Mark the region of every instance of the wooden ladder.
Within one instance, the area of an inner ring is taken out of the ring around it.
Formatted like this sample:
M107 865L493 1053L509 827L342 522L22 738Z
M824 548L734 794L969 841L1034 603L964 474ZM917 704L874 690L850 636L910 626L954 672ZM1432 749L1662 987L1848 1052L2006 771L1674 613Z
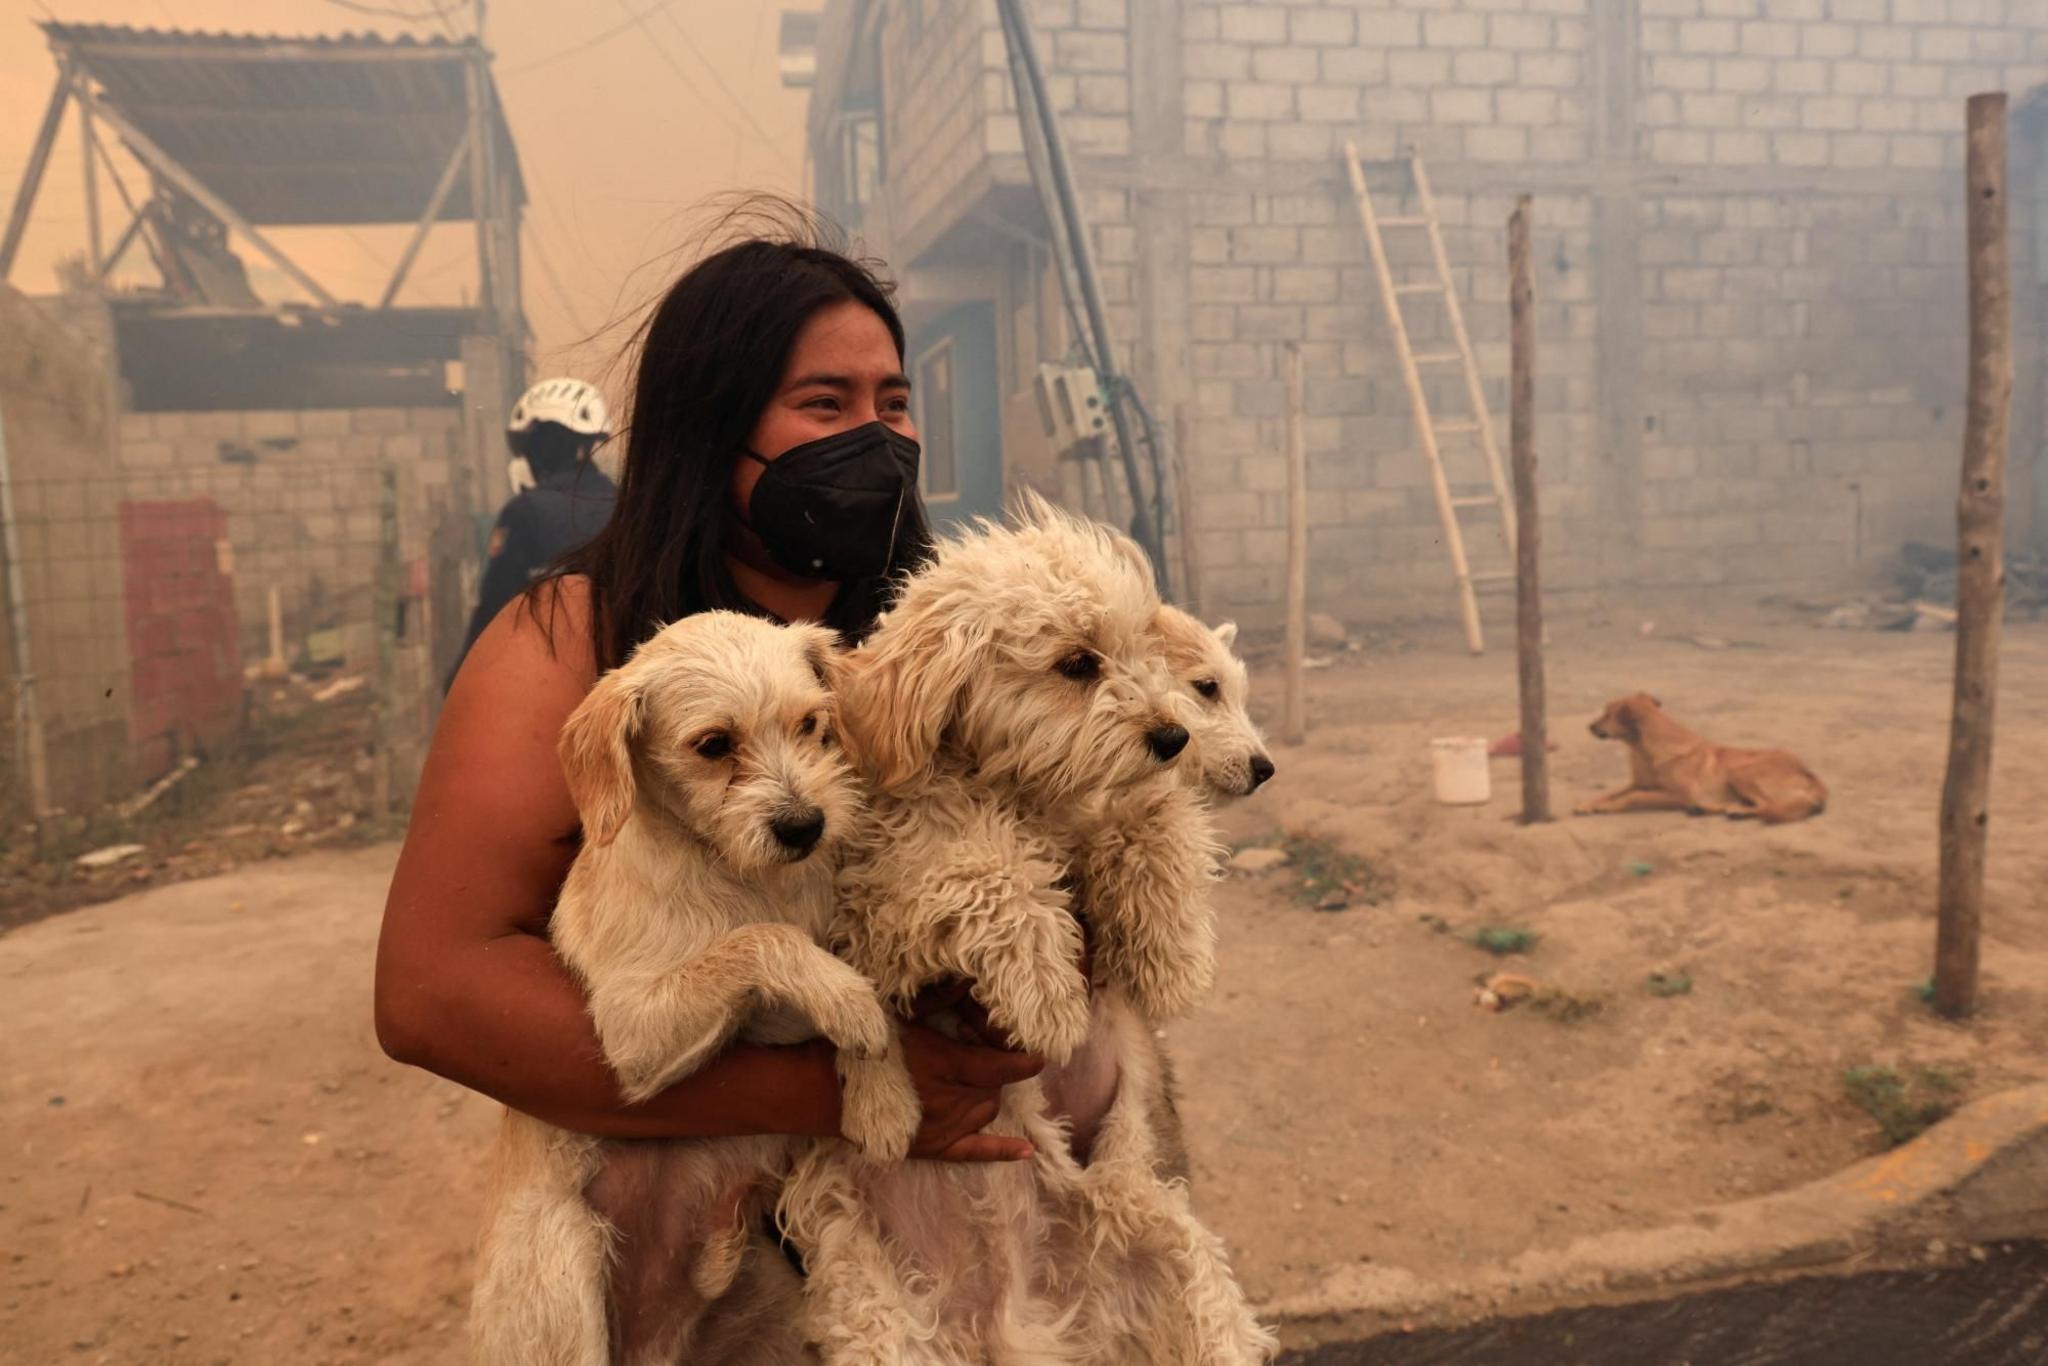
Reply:
M1411 405L1417 436L1428 466L1441 525L1458 588L1463 626L1468 646L1474 655L1484 652L1475 585L1513 581L1513 569L1475 575L1470 566L1458 514L1460 509L1491 507L1497 512L1499 533L1510 567L1514 563L1515 525L1512 498L1492 426L1476 356L1467 331L1426 170L1419 152L1406 154L1420 213L1412 217L1382 217L1376 213L1355 144L1346 142L1344 155ZM1418 353L1413 347L1400 300L1416 296L1438 296L1445 310L1456 349L1438 353ZM1491 493L1455 494L1443 462L1443 437L1475 436L1486 466ZM1390 267L1383 230L1412 230L1425 232L1435 267L1435 280L1397 282ZM1431 413L1422 379L1422 369L1455 365L1462 368L1471 416L1441 422Z

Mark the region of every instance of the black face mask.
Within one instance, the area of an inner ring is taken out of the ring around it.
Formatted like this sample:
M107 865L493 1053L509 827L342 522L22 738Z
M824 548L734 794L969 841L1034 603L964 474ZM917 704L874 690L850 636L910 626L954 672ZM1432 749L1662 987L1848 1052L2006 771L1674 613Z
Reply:
M764 466L749 498L746 521L776 562L790 572L808 579L848 581L883 575L893 558L896 540L918 478L920 447L916 441L877 421L790 448L772 462L749 450L742 453Z

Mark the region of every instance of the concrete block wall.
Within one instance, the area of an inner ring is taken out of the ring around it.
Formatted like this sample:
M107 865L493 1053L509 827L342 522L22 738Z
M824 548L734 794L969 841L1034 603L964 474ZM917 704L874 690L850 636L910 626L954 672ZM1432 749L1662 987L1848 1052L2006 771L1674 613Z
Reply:
M440 408L126 414L122 419L119 458L124 496L133 499L212 498L225 512L244 658L257 661L268 653L268 595L273 586L279 590L289 649L313 630L340 629L347 668L364 671L375 663L375 631L370 607L380 555L380 471L388 464L406 472L414 507L401 500L401 553L409 562L427 553L429 501L447 504L462 461L459 409Z
M1505 443L1505 222L1517 190L1535 193L1547 581L1559 590L1823 581L1865 573L1902 538L1949 535L1965 367L1960 190L1964 97L2000 87L2021 98L2048 78L2048 4L2009 0L1034 0L1033 11L1085 192L1112 323L1156 413L1187 410L1194 522L1213 610L1256 621L1276 614L1282 589L1284 344L1303 343L1308 376L1313 599L1356 617L1450 612L1449 565L1339 149L1355 142L1385 212L1413 213L1398 153L1424 153L1501 442ZM977 33L980 78L969 95L934 61L901 63L893 106L934 129L889 148L892 194L917 196L919 230L891 246L901 270L1020 167L1002 45L988 0L944 7L922 0L926 42L943 7L957 52ZM1441 318L1415 297L1406 312L1421 349L1448 349ZM2041 393L2021 384L2015 450L2037 446ZM2024 299L2016 311L2022 375L2040 368L2036 315ZM1456 372L1441 370L1427 386L1439 418L1464 414ZM1422 279L1429 263L1420 239L1390 238L1397 276ZM1475 560L1500 559L1483 519L1466 525ZM979 132L928 160L940 131L972 122ZM1453 453L1453 484L1482 484L1482 466ZM2016 265L2031 271L2031 225L2016 222ZM1045 359L1065 336L1051 327L1036 339Z
M26 632L45 736L53 804L69 809L84 809L129 786L129 668L123 627L116 482L108 477L116 437L111 366L95 339L63 324L42 304L0 285L0 409L12 478L20 561L6 568L19 576L26 620L14 621L0 596L0 688L9 703L0 714L0 813L10 818L27 815L29 779L17 766L13 632Z
M1959 171L1963 98L1982 88L2025 93L2048 78L2048 6L1959 0L1406 0L1348 4L1182 3L1181 149L1191 173L1207 167L1210 185L1181 194L1192 229L1187 273L1196 530L1216 610L1256 618L1278 605L1284 539L1281 352L1287 339L1306 342L1313 599L1343 614L1449 611L1448 566L1355 208L1336 159L1347 139L1358 145L1383 213L1414 212L1390 157L1411 146L1425 155L1500 437L1505 442L1505 222L1515 188L1536 193L1542 451L1548 583L1560 590L1819 580L1862 573L1903 538L1949 535L1965 363ZM1403 303L1422 349L1449 349L1439 322L1414 298ZM1389 235L1396 276L1426 278L1421 241ZM1427 384L1439 417L1465 412L1453 372ZM2021 374L2039 364L2034 314L2020 307ZM1476 563L1501 557L1478 517L1465 525ZM2015 430L2039 427L2038 396L2022 385ZM2030 235L2018 225L2018 269L2029 270ZM1451 480L1470 487L1480 467L1467 460Z
M1007 55L993 0L891 0L879 10L888 190L879 205L886 221L863 225L902 254L896 265L907 267L955 222L950 207L998 182L1024 183L1023 149ZM1050 96L1059 111L1070 150L1077 156L1125 156L1131 151L1131 76L1127 25L1129 0L1028 0Z

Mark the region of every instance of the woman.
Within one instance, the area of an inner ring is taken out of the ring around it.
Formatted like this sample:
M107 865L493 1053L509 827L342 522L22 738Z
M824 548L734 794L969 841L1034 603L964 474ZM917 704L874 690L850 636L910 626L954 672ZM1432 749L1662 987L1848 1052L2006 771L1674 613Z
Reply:
M544 939L550 908L579 845L578 822L555 755L558 730L595 681L665 622L712 607L822 622L858 639L882 607L890 574L916 563L928 544L915 491L915 451L902 327L884 287L866 268L830 250L755 237L714 254L684 274L658 306L644 331L616 514L597 538L492 621L461 667L434 735L386 908L376 970L376 1028L385 1051L564 1128L610 1138L839 1134L840 1093L829 1046L736 1047L656 1098L627 1106L605 1065L580 991ZM914 1023L903 1030L906 1059L925 1108L912 1156L955 1161L1016 1161L1031 1155L1024 1141L978 1132L996 1116L1001 1087L1037 1073L1038 1058L952 1039Z

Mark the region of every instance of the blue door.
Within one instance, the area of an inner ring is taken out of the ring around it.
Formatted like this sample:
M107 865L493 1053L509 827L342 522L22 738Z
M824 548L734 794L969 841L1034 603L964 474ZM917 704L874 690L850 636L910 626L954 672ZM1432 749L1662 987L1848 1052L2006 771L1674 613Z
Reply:
M915 414L923 445L921 489L934 531L944 534L954 524L982 516L994 517L1001 513L1004 484L993 306L974 302L950 309L914 335L909 350Z

